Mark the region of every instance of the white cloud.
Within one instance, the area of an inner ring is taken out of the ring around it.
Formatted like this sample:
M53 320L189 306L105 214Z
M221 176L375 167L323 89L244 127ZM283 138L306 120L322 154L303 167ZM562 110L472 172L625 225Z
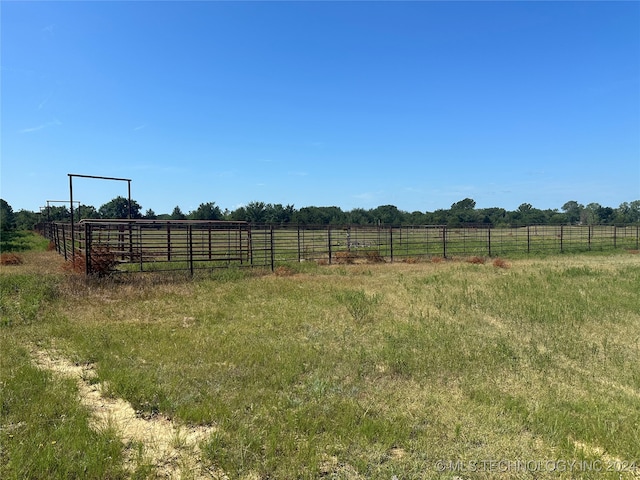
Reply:
M38 131L46 128L50 126L58 126L63 124L58 120L58 119L54 117L52 121L33 127L26 128L18 131L18 133L24 134L25 133L30 133Z

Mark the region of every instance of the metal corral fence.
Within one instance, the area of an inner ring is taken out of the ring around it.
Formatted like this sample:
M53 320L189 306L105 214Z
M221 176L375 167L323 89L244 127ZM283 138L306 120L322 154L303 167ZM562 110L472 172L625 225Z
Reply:
M311 261L325 264L417 260L422 258L466 256L491 256L621 249L639 249L640 226L533 226L494 228L488 227L405 226L399 227L369 226L295 226L253 225L245 222L122 220L84 220L74 225L72 240L70 223L48 223L39 225L40 232L52 241L57 251L68 259L79 260L87 274L116 270L124 272L139 271L190 270L235 266L256 266L273 268L280 263Z

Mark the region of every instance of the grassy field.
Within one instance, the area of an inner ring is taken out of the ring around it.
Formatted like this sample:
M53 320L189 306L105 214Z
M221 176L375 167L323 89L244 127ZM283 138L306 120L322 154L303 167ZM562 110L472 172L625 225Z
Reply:
M564 255L510 260L500 264L459 261L319 266L311 262L281 266L274 273L257 269L204 271L192 278L178 274L143 274L93 280L61 273L59 254L27 250L23 265L3 266L0 276L0 414L0 478L242 478L246 479L335 478L412 479L445 478L640 478L640 256L628 253ZM168 428L170 439L162 455L151 444L159 439L126 433L118 419L116 400L132 406L137 421ZM112 419L96 424L100 408L111 411ZM197 443L188 439L198 429Z

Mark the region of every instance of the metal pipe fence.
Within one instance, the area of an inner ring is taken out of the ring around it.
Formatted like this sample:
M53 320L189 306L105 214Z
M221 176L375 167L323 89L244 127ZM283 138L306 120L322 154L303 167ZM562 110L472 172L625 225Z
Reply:
M69 223L47 223L38 225L40 233L50 239L59 254L80 264L86 273L182 270L194 270L234 266L275 268L276 264L310 261L324 264L370 262L414 261L433 257L488 256L512 256L542 253L555 253L625 249L639 250L640 226L591 225L587 226L530 226L495 228L491 227L402 226L398 227L347 225L343 226L273 225L256 225L243 222L199 221L104 220L84 220L77 223L72 230Z

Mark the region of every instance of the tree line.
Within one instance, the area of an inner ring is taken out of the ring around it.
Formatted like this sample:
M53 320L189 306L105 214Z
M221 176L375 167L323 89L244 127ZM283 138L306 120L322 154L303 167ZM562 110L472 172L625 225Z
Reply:
M171 213L157 214L151 209L143 210L140 204L133 199L129 207L128 199L119 196L99 207L80 205L74 209L74 220L87 219L127 219L131 207L131 218L155 220L214 220L245 221L258 224L342 225L346 224L363 225L446 225L450 227L469 226L492 226L497 227L527 225L591 225L596 224L627 225L640 224L640 200L622 203L616 208L603 206L597 203L581 204L573 200L567 202L559 209L538 209L527 203L521 204L516 210L510 211L500 207L476 208L476 202L469 197L454 203L447 209L440 209L430 212L415 211L411 212L403 211L392 205L384 205L370 209L356 208L346 212L337 206L322 207L310 206L297 209L292 205L275 204L253 201L232 211L227 209L223 210L213 202L203 203L195 210L185 213L177 205ZM0 222L2 231L33 229L37 223L48 221L70 221L70 210L65 206L51 206L40 212L21 210L15 212L5 200L0 199Z

